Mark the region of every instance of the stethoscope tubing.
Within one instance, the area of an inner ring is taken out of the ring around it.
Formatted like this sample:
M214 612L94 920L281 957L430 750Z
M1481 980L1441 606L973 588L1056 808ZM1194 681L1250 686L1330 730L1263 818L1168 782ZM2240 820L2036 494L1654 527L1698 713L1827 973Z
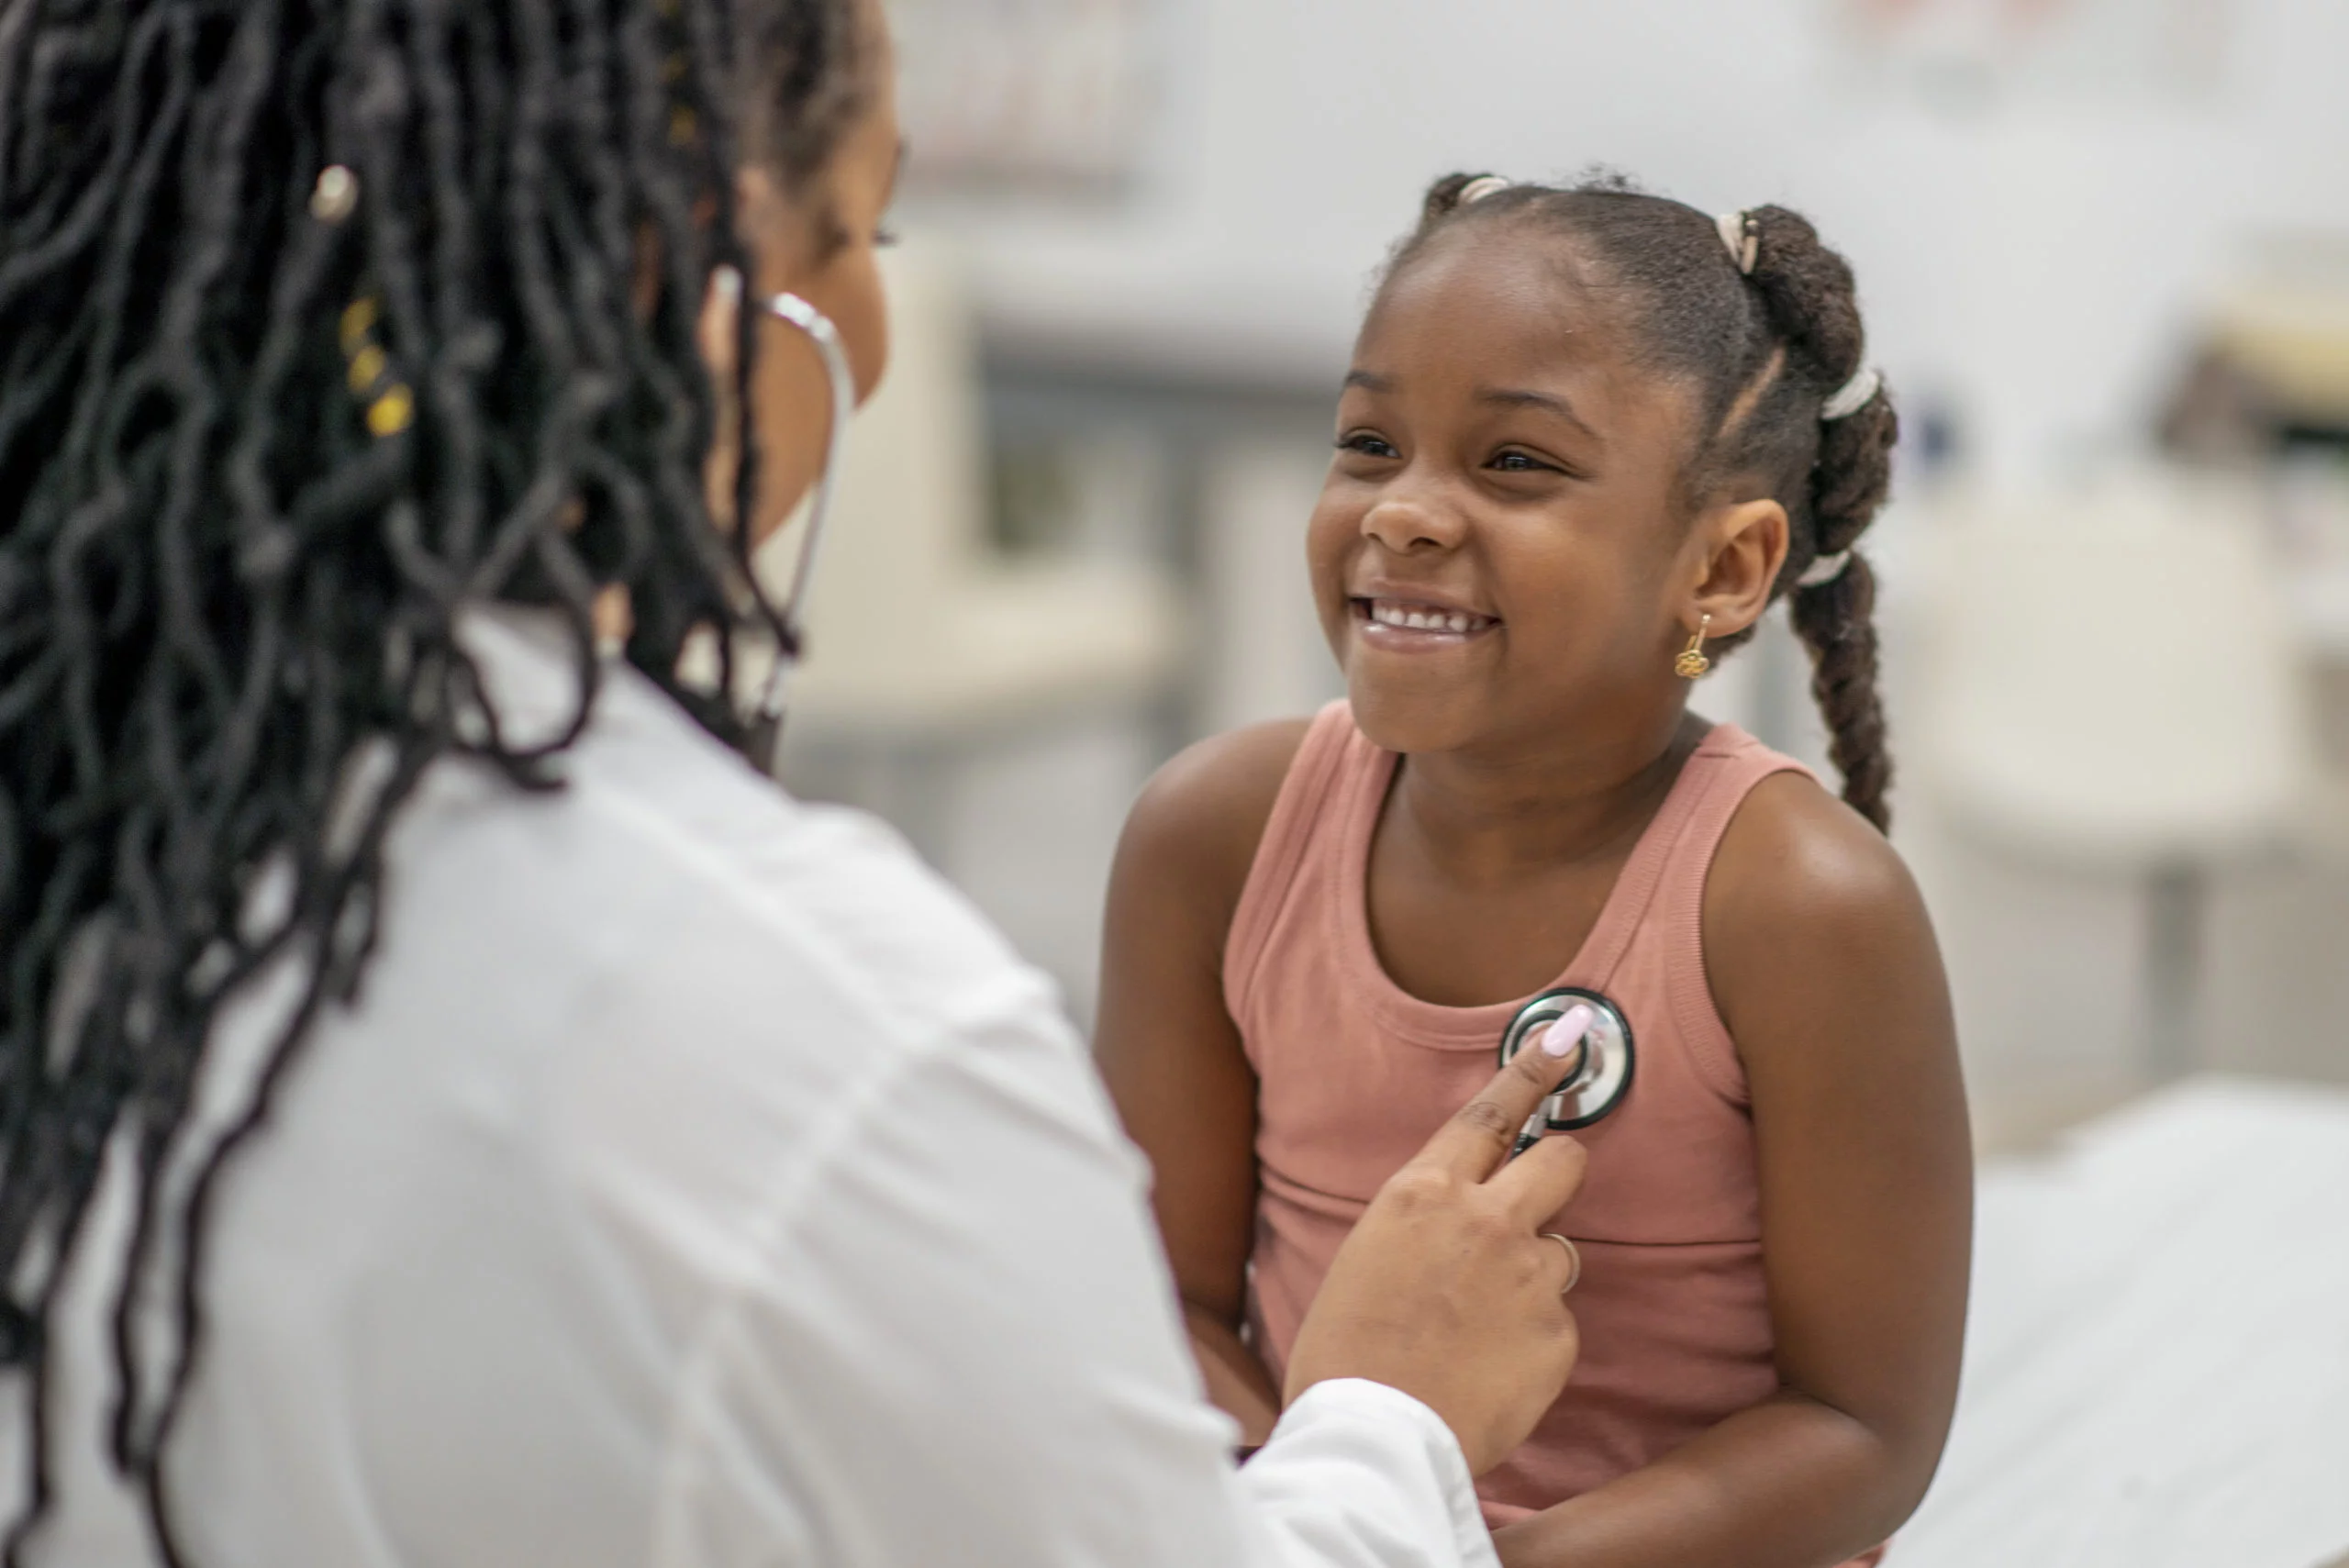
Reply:
M770 751L779 736L789 696L789 681L803 630L805 607L829 520L839 476L842 468L850 423L857 403L853 371L838 328L825 313L799 295L785 291L762 301L766 312L799 329L814 343L824 363L832 404L824 465L818 478L789 595L777 614L785 637L756 710L762 746ZM744 440L754 439L749 428L749 410L744 410Z

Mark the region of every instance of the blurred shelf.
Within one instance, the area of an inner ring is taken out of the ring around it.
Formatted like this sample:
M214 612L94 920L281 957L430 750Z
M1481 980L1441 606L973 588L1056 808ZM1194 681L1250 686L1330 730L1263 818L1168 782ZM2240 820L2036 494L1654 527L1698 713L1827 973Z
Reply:
M1275 267L1241 272L1216 262L1137 252L1132 246L1065 250L992 247L974 250L974 295L985 352L992 364L1121 383L1319 397L1334 404L1366 290L1364 278Z

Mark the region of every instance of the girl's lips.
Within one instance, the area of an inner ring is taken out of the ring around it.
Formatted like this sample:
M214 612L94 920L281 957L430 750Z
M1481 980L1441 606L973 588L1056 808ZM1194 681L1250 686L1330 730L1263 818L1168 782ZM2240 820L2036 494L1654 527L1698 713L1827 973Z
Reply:
M1399 651L1429 651L1463 645L1498 628L1502 624L1497 618L1424 602L1386 598L1355 598L1351 605L1363 639L1370 645Z

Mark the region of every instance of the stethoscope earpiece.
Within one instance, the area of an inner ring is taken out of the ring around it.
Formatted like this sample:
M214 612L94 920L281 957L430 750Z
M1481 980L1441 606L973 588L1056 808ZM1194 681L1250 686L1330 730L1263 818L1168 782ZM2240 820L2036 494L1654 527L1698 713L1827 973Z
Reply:
M1578 986L1563 986L1542 993L1520 1009L1503 1033L1497 1059L1505 1066L1544 1028L1579 1005L1593 1015L1582 1040L1579 1055L1564 1059L1569 1071L1557 1090L1545 1098L1528 1129L1534 1138L1546 1131L1568 1131L1593 1125L1620 1108L1631 1087L1635 1063L1635 1049L1630 1022L1620 1007L1600 993Z

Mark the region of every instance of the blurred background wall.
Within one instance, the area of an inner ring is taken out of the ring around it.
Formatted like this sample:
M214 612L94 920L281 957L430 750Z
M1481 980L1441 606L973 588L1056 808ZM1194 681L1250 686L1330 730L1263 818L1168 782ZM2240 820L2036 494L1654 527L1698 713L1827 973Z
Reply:
M1433 175L1459 168L1549 179L1601 163L1710 211L1777 200L1806 212L1856 264L1875 347L1909 420L1900 498L1870 539L1883 568L1902 846L1923 880L1949 955L1985 1140L2014 1144L2194 1064L2349 1079L2349 6L2325 0L896 0L915 150L899 224L900 361L861 426L786 772L800 789L881 809L1060 978L1081 1021L1091 1013L1102 880L1122 813L1152 765L1197 734L1312 706L1338 690L1305 596L1300 534L1328 455L1330 409L1373 272ZM1730 662L1698 704L1801 753L1819 754L1798 651L1781 632Z

